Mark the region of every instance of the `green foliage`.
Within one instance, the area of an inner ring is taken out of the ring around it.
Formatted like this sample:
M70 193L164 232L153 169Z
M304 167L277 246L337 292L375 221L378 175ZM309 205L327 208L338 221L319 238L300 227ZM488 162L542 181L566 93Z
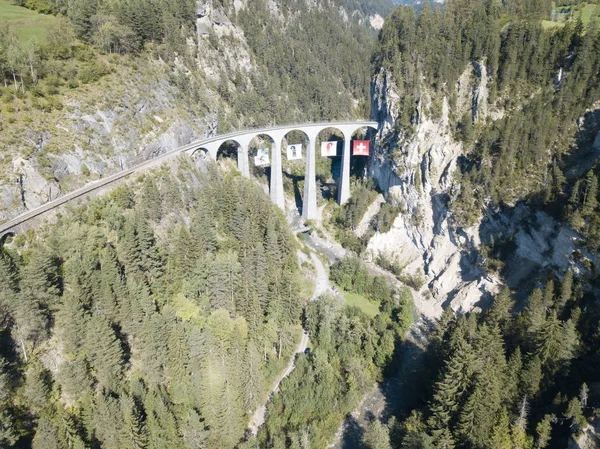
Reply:
M470 106L464 110L453 110L452 124L456 130L456 138L464 141L469 152L461 164L461 186L452 200L451 206L460 226L472 226L480 218L483 205L513 203L517 200L526 199L546 204L560 199L565 179L561 159L571 148L578 131L577 121L600 95L600 54L597 50L600 35L597 27L569 23L555 31L544 31L537 20L549 16L551 5L548 1L522 2L502 2L454 0L433 11L426 5L417 17L411 7L400 7L388 17L379 36L379 42L373 58L377 71L381 67L387 70L378 76L390 76L398 96L399 121L396 125L398 136L407 133L416 123L423 93L430 95L434 103L445 97L455 104L456 86L462 73L467 69L477 73L481 72L481 64L485 65L490 93L488 106L507 111L501 119L475 122L477 116ZM583 227L591 210L596 207L594 200L585 208L580 191L574 193L572 215L574 222ZM597 182L590 178L584 189L597 190Z
M280 393L268 405L265 425L258 435L261 446L271 447L268 442L294 440L301 436L310 447L325 447L338 427L341 419L354 408L374 379L380 376L381 371L390 361L394 352L396 342L404 335L410 323L397 320L411 309L409 303L403 300L388 301L386 306L382 306L381 313L372 319L356 308L342 307L341 301L329 296L323 296L317 301L310 302L306 310L306 328L311 338L311 355L299 355L296 368L288 378L282 382ZM385 448L387 429L374 424L365 441L373 447ZM337 404L331 408L332 401Z
M242 178L225 176L211 168L206 170L180 171L178 180L169 172L153 174L59 217L57 223L32 236L20 254L0 252L0 280L6 288L0 290L0 311L11 332L4 336L17 351L9 368L0 353L0 441L4 444L33 438L33 447L184 447L184 443L212 448L234 448L243 437L250 411L262 403L267 388L292 354L297 342L303 298L299 297L297 260L293 238L284 218L258 186ZM15 413L14 403L24 412Z
M565 420L574 425L572 429L585 427L592 415L588 405L590 396L586 381L594 377L593 373L583 373L572 365L583 366L596 358L600 347L596 341L584 350L579 346L586 333L597 331L575 324L581 323L577 306L569 304L565 307L560 299L554 299L554 285L550 282L547 289L534 289L525 309L517 313L513 311L514 303L509 290L505 289L495 297L493 307L485 314L474 313L457 318L450 312L444 313L431 337L428 350L428 360L435 368L436 374L426 387L427 401L402 425L398 441L391 441L403 447L427 447L426 442L430 437L436 447L454 445L466 448L544 448L564 437L567 428L554 428L555 423ZM565 276L561 296L571 298L573 277ZM597 313L593 311L589 318L597 320ZM577 302L581 299L568 299Z

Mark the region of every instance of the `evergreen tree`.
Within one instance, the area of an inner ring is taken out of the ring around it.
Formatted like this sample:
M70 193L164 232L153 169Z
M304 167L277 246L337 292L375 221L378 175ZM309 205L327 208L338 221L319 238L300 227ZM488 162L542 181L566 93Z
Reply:
M102 387L114 391L118 391L123 376L124 358L121 345L107 319L101 316L91 316L87 328L87 334L85 338L85 344L91 366L97 380Z

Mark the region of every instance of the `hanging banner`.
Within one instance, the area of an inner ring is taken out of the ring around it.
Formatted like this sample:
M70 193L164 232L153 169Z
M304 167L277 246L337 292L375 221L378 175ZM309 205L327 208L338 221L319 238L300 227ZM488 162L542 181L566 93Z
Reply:
M353 155L356 156L369 156L369 147L370 141L366 140L354 140L353 143Z
M300 144L295 144L293 145L288 145L287 148L287 159L290 160L297 160L302 159L302 145Z
M258 148L254 160L256 166L269 166L270 164L269 155L269 151L270 150L262 148Z
M332 156L336 156L337 154L337 141L329 141L327 142L322 142L321 145L321 153L322 157Z

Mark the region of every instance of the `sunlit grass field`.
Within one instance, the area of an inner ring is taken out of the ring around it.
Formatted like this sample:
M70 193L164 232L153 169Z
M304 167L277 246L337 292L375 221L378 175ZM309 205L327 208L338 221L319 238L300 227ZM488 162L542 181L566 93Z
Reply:
M549 29L561 27L568 21L570 20L574 21L580 18L584 25L588 25L592 21L597 21L600 25L600 5L594 4L584 4L586 3L575 6L558 8L554 12L554 21L545 20L541 22L544 29Z
M379 312L379 305L370 301L366 298L360 295L353 293L349 293L345 292L344 296L347 306L355 306L359 308L366 314L371 317L376 316Z
M35 40L40 43L45 42L48 25L54 21L56 17L49 15L44 15L28 9L14 5L8 0L0 0L0 26L5 27L7 24L11 31L17 35L21 41L26 42L31 40Z

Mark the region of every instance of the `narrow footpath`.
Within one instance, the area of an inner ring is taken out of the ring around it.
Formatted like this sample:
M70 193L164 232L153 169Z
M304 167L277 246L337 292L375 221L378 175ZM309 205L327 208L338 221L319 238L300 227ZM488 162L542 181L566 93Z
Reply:
M289 376L294 369L297 354L304 352L308 345L309 338L305 330L303 329L301 340L296 349L292 357L283 373L277 377L270 390L265 403L258 407L251 416L248 427L252 435L256 435L260 427L264 424L266 408L273 394L277 392L280 384L282 380Z
M291 374L295 367L296 360L298 354L304 353L308 345L309 338L307 332L303 328L301 340L289 362L282 374L277 377L270 390L264 403L255 410L250 419L248 428L252 435L256 435L260 427L264 424L266 408L273 395L277 392L282 381ZM330 289L330 284L327 271L319 258L315 253L311 251L311 258L315 267L316 275L315 286L311 301L318 299L324 293Z

